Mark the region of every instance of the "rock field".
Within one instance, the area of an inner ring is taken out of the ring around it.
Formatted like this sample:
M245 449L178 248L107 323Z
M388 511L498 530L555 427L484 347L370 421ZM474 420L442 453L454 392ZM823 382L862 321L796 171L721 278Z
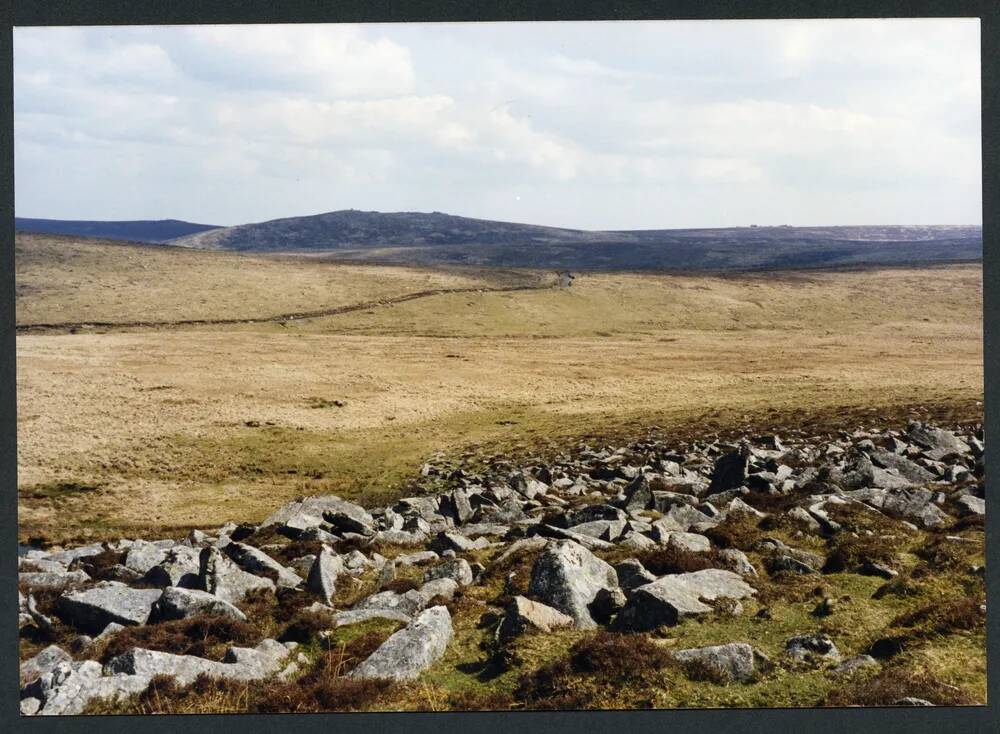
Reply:
M192 531L185 539L129 540L64 549L30 549L20 558L21 710L24 715L76 714L126 701L167 676L183 687L206 677L239 681L294 681L313 665L311 645L354 625L385 623L393 630L360 659L336 672L347 679L413 681L445 656L456 635L453 604L520 558L531 560L519 578L513 571L477 616L491 628L490 654L503 661L505 650L526 635L555 635L573 629L632 636L651 635L690 620L755 614L767 625L765 591L778 579L808 577L820 584L827 573L849 573L881 578L890 587L904 570L891 540L922 533L940 546L969 544L954 527L982 527L985 505L982 427L941 427L913 422L904 428L848 431L831 435L748 436L732 444L713 438L675 445L653 438L618 447L575 446L549 462L494 461L476 472L442 457L422 466L419 494L380 508L365 508L334 496L306 497L279 508L261 523ZM893 639L879 640L868 654L846 656L817 625L788 638L780 660L761 651L753 638L669 652L675 663L708 672L716 684L739 686L777 665L792 669L821 667L842 676L881 668ZM211 625L218 644L200 655L156 649L156 633L196 622ZM274 637L226 639L225 629L242 630L254 623ZM817 597L816 618L834 613L843 600ZM295 618L322 628L299 636L288 631ZM900 695L898 705L928 704L919 696ZM981 565L955 571L982 578ZM752 528L752 539L741 542L739 528Z

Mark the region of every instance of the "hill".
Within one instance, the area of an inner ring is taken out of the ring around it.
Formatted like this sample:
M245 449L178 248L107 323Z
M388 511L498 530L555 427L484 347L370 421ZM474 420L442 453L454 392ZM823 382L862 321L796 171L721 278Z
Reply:
M981 260L982 232L979 226L922 226L758 227L711 229L588 231L468 218L444 214L411 212L389 213L342 210L318 215L288 218L216 229L178 238L173 244L196 248L259 252L324 252L334 259L429 266L449 264L488 267L565 268L579 270L681 270L716 271L914 264Z
M100 238L114 240L155 243L164 243L170 240L218 228L218 225L199 224L178 220L96 221L39 219L15 217L15 230L18 232Z

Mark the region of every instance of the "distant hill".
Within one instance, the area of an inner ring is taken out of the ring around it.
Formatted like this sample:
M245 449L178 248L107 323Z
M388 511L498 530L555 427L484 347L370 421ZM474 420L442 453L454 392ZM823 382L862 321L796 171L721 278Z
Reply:
M262 251L307 251L383 247L404 247L430 245L511 245L554 242L577 243L601 239L602 234L578 230L468 218L435 212L431 213L408 212L386 213L372 211L342 210L317 215L294 217L229 227L179 238L174 244L211 249Z
M559 268L583 270L704 270L712 271L913 264L980 260L982 256L982 231L980 226L931 226L755 227L711 229L588 231L468 218L439 213L342 211L220 228L179 237L172 244L198 248L256 252L325 253L330 259L421 265L463 265L501 267Z
M218 225L206 225L177 220L137 221L82 221L24 218L16 217L15 222L15 230L19 232L89 237L137 242L164 243L176 238L215 229Z

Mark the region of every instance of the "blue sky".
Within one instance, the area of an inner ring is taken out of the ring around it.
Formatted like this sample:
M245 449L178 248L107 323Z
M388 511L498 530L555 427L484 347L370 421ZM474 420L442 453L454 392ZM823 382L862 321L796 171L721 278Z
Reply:
M595 229L624 229L778 224L981 223L979 27L976 19L943 20L601 22L597 23L35 28L15 28L15 209L19 216L73 219L180 219L217 224L232 224L343 209L437 211L487 218Z

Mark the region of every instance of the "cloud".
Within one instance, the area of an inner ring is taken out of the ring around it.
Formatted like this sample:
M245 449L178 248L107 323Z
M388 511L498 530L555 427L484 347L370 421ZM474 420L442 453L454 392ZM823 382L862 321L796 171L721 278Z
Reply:
M369 38L360 27L345 25L291 25L259 26L201 26L188 29L177 37L173 43L179 64L192 78L225 88L291 90L339 96L375 97L409 93L414 83L414 72L409 52L406 48L386 38Z
M169 27L117 28L20 28L15 30L15 126L16 208L20 215L77 218L173 217L232 224L338 208L421 209L578 227L627 228L740 224L746 219L822 223L980 221L978 26L974 20L933 21L814 21Z

